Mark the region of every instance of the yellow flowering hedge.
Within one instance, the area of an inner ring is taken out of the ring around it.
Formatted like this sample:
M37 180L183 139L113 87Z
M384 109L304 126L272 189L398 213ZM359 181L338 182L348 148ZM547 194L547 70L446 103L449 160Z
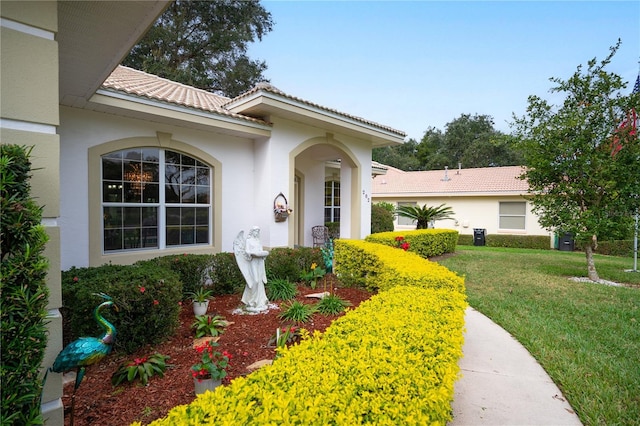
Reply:
M410 244L409 251L416 253L425 258L436 256L446 253L454 253L458 240L458 232L454 230L442 229L420 229L422 230L402 231L384 232L372 234L366 237L366 241L397 247L396 237L402 237Z
M378 294L334 322L323 335L318 333L299 344L284 350L281 357L271 365L200 396L192 404L175 407L165 418L154 421L152 425L345 425L373 424L378 425L444 425L450 420L454 386L459 370L457 362L461 355L465 302L464 294L444 289L434 289L400 286Z
M407 285L428 288L445 288L464 293L464 279L437 263L424 259L417 254L397 248L371 242L359 240L345 240L339 239L334 241L334 271L342 283L349 286L362 286L371 290L384 290L399 285Z
M336 240L334 259L337 273L362 278L369 289L384 290L332 323L325 333L316 333L299 344L282 350L281 355L273 364L200 396L191 404L174 407L165 418L150 423L156 426L215 425L444 425L450 420L455 381L459 372L458 361L462 354L464 315L466 304L463 279L444 268L417 255L395 248L369 242L350 240Z

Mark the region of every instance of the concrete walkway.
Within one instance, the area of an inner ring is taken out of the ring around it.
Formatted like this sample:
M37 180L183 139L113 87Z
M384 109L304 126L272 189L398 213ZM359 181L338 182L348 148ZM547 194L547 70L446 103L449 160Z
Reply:
M559 389L543 369L521 344L508 333L485 316L472 308L468 308L465 315L466 327L465 342L463 348L463 357L459 363L462 376L456 383L453 405L453 421L448 424L454 426L471 425L581 425L581 422Z

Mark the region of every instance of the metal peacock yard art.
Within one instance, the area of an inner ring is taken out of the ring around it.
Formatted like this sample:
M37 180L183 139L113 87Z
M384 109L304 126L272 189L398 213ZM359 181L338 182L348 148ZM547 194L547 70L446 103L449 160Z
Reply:
M48 370L57 373L63 373L71 370L76 369L76 378L72 396L71 411L70 415L71 419L70 423L73 425L73 417L75 397L75 393L81 383L86 371L87 366L98 363L102 359L111 352L116 336L116 330L114 326L102 316L101 311L106 308L111 308L117 311L118 309L111 297L103 293L95 294L106 300L96 307L94 311L94 317L96 321L105 331L100 337L81 337L67 345L58 355L55 360L53 366Z

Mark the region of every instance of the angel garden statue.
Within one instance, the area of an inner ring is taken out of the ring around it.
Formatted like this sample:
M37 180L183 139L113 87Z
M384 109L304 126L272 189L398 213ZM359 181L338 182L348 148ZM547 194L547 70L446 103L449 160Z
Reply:
M242 274L245 279L246 284L242 298L242 302L246 305L247 310L253 312L260 312L268 309L268 301L265 290L265 285L267 281L265 266L265 259L269 252L264 250L260 241L260 227L254 226L249 232L248 237L244 240L244 231L240 231L234 242L234 251L237 263Z

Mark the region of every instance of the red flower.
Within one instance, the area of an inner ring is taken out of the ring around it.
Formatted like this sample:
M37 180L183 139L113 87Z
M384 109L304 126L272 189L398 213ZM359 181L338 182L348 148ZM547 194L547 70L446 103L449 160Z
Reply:
M404 237L402 236L397 236L396 238L395 236L395 241L398 241L399 242L404 240Z
M405 251L407 251L408 250L410 246L409 243L406 242L401 244L401 248Z
M140 292L143 293L144 293L146 289L144 288L146 287L139 287Z
M155 305L159 305L159 301L158 300L154 300L153 303Z
M74 277L73 280L74 282L78 282L79 280L79 278L78 277Z
M144 357L140 358L135 358L133 362L129 365L140 365L145 363L148 359L147 357Z

